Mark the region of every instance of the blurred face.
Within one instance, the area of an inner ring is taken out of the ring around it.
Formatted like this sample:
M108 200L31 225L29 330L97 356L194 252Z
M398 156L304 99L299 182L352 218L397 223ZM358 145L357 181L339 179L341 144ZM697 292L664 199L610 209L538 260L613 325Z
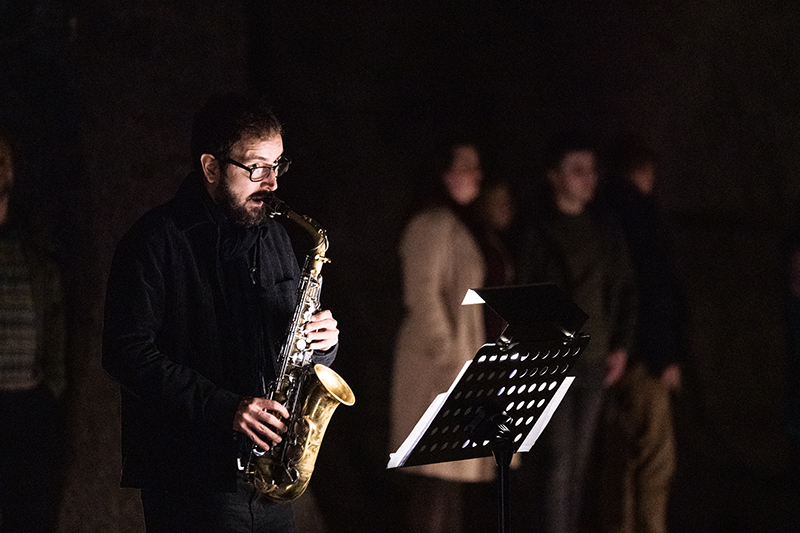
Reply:
M459 205L468 205L476 199L479 193L482 174L479 155L476 148L470 145L454 147L452 163L444 174L443 180L445 187L451 198Z
M655 169L653 163L648 163L633 171L630 176L629 179L632 185L640 192L644 195L649 195L653 193L655 182Z
M511 192L508 186L503 184L484 191L484 214L490 226L497 230L503 231L509 228L512 224L515 213L515 208Z
M223 206L233 223L246 226L256 226L264 224L269 217L269 204L273 193L278 187L277 178L274 172L260 182L252 182L249 177L249 172L231 164L223 165L209 154L204 154L201 159L210 195L218 203ZM283 138L279 135L270 138L246 137L237 142L232 148L229 158L247 167L275 165L283 153Z
M588 203L593 200L598 181L594 153L588 150L569 152L565 155L558 166L548 172L548 178L553 188L555 198L558 208L568 214L580 214Z
M0 139L0 199L4 199L9 197L14 183L14 173L12 153L9 145L4 141Z

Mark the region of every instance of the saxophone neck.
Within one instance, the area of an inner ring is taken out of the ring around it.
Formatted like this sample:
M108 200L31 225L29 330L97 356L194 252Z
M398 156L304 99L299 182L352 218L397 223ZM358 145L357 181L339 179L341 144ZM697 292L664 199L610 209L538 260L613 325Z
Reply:
M295 223L308 232L314 242L314 246L310 251L307 257L306 271L316 279L319 275L323 265L330 261L326 258L326 254L328 247L328 240L326 232L318 223L308 216L299 214L294 211L290 208L281 200L273 195L270 205L271 212L270 217L281 216Z

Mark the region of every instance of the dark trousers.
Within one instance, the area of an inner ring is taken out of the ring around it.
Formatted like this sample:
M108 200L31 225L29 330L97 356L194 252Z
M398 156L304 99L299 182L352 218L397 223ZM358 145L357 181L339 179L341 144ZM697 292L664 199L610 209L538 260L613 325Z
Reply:
M543 435L548 446L549 465L546 474L545 531L549 533L574 533L577 529L585 498L587 468L591 456L596 427L599 420L604 398L603 378L605 370L604 365L590 362L584 364L575 381L557 409Z
M294 517L291 503L275 503L264 499L240 473L237 483L237 492L231 493L193 491L189 488L183 493L151 489L142 489L141 494L147 533L294 533Z
M66 437L66 425L62 411L48 389L42 388L26 391L0 392L0 532L5 533L23 532L28 533L50 532L55 531L59 499L63 482L63 462Z
M480 533L497 531L497 517L496 484L487 482L477 482L473 483L449 481L431 477L414 475L409 477L411 493L409 503L407 529L408 533Z

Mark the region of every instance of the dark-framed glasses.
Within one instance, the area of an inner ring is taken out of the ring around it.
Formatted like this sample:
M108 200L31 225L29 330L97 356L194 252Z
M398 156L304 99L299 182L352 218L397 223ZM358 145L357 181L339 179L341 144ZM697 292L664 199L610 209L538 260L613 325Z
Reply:
M288 170L291 160L281 157L274 165L268 166L260 166L256 165L248 167L243 164L231 159L225 159L224 162L234 165L249 172L249 179L253 182L259 182L269 177L270 173L274 171L276 177L280 177Z

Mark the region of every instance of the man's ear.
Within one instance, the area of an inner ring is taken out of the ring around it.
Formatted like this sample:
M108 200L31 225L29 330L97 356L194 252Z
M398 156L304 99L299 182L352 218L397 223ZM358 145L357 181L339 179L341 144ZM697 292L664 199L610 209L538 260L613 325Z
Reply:
M214 184L219 180L220 174L220 166L218 160L213 155L205 153L200 157L201 164L206 181L210 184Z

